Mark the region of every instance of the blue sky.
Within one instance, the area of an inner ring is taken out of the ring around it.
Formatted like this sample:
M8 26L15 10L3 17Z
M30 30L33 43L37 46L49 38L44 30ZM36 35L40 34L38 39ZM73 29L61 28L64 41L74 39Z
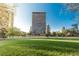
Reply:
M67 10L65 10L65 6L63 4L59 3L55 4L57 3L48 3L50 4L44 3L46 4L42 3L37 4L39 3L35 4L32 4L28 3L24 4L26 3L20 4L21 3L17 4L15 15L14 22L14 26L21 29L22 31L29 32L30 27L32 23L32 12L46 12L46 20L47 26L49 24L52 32L53 31L60 31L63 26L65 26L67 28L71 28L71 26L74 22L75 24L74 17L73 18L74 15L75 14Z

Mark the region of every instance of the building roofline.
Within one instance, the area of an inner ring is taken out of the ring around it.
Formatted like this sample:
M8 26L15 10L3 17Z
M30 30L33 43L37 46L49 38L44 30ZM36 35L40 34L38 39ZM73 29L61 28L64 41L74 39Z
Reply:
M46 12L32 12L32 14L46 14Z

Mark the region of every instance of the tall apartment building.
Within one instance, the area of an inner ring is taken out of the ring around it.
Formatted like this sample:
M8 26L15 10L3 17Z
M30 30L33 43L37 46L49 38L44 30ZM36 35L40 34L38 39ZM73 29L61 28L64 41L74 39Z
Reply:
M13 23L14 13L10 7L8 7L10 6L5 3L0 3L0 29L5 28L5 29L9 27L13 27Z
M45 35L46 29L46 12L32 12L32 35Z

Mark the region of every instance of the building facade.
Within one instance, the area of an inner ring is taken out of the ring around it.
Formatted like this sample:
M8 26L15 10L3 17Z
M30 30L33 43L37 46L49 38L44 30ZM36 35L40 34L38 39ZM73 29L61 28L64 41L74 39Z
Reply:
M7 5L9 4L4 3L0 3L0 38L1 38L5 37L5 33L9 32L8 31L8 28L13 28L13 24L14 14L13 8L12 10L11 6Z
M45 35L46 27L46 13L44 12L32 12L32 35Z
M13 23L14 13L10 7L6 4L2 3L0 3L0 29L5 28L13 27Z

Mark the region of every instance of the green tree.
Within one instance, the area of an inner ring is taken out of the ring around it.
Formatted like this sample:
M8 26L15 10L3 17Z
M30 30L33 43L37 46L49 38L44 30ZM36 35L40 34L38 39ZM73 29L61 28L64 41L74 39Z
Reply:
M13 28L8 28L8 36L26 36L26 33L15 27Z
M0 31L0 38L6 38L7 37L6 32L7 34L7 30L5 28L1 28Z
M55 36L56 36L56 32L53 32L52 35Z

